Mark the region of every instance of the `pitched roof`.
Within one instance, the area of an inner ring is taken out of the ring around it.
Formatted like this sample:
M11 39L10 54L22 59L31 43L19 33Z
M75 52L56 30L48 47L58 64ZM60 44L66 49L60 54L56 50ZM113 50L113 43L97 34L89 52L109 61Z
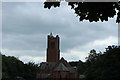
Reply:
M49 70L47 69L52 70L53 68L56 64L56 62L52 62L48 63L46 62L42 62L44 63L41 63L40 69L45 70Z
M53 70L56 71L69 71L67 67L64 67L66 66L62 63L61 63Z
M48 62L50 63L46 62L42 62L40 68L41 70L50 71L68 71L72 73L76 73L77 72L76 69L74 69L63 57L57 62Z

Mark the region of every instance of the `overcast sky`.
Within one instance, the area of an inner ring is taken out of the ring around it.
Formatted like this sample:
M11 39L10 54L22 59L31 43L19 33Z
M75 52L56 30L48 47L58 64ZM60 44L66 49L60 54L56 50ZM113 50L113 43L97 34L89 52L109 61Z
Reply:
M59 35L60 37L60 55L69 61L76 61L80 60L85 61L85 57L87 57L90 50L95 49L96 49L97 52L101 51L105 51L105 48L109 45L117 45L118 41L118 24L116 24L116 18L112 18L108 20L110 21L104 22L94 22L90 23L89 21L85 21L79 22L79 19L75 13L74 15L74 10L71 10L71 7L66 4L68 3L63 2L60 7L56 8L46 9L45 10L44 5L42 2L36 3L29 2L25 3L16 2L10 3L2 3L2 53L9 56L14 56L18 57L21 61L27 62L32 61L36 63L45 62L46 60L47 37L47 35L51 33L52 31L54 36Z

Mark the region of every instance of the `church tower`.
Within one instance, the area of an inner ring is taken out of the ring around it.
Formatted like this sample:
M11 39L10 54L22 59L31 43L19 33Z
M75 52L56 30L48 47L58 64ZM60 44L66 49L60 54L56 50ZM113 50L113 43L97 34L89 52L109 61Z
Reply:
M59 43L59 38L58 34L55 38L52 34L51 32L49 36L48 34L47 50L47 58L46 62L57 62L58 61L60 56Z

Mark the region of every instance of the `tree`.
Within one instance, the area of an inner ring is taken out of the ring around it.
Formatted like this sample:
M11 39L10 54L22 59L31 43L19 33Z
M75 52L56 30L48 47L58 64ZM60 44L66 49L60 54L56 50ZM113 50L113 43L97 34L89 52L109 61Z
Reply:
M120 70L119 65L120 67L120 47L118 46L108 46L106 49L106 51L104 53L97 56L96 59L93 57L91 58L95 60L92 60L90 58L90 61L88 60L86 61L86 65L88 65L86 71L84 72L87 77L86 79L88 80L92 79L90 80L115 80L119 79ZM95 51L93 50L90 52L95 53ZM91 61L92 61L90 64L89 62Z
M27 63L25 64L17 58L13 56L8 56L2 55L2 78L3 80L10 79L12 80L16 78L17 77L21 77L27 80L32 80L36 79L36 74L39 68L39 65L32 62Z
M33 80L36 79L36 74L39 68L39 65L34 63L35 62L29 62L24 65L25 67L25 74L24 75L25 79L29 80Z
M68 4L68 6L71 6L71 10L72 8L75 12L75 15L76 13L78 17L79 15L79 20L81 21L85 20L89 20L91 22L95 21L96 22L101 20L102 22L104 21L108 21L108 18L113 18L117 13L117 17L116 22L119 23L120 23L120 1L118 2L68 2L70 0L64 0L69 3ZM52 6L55 7L60 7L60 1L56 0L56 2L48 2L51 0L46 0L46 2L44 2L44 8L48 8L49 10ZM117 11L118 9L118 13Z
M94 63L101 54L101 51L100 53L96 53L96 50L94 49L93 48L90 52L88 57L86 57L87 61L91 63Z
M79 62L77 61L72 61L68 63L73 67L76 67L77 66Z
M79 62L77 66L78 73L80 74L84 74L84 73L86 69L86 66L84 61L83 63L80 59Z

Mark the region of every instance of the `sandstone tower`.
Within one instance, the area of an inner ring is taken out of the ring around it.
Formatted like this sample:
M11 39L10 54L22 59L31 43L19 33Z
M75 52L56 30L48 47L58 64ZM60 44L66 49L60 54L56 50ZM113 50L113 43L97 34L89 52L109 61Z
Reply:
M47 50L47 58L46 62L57 62L59 60L60 56L59 42L59 38L58 34L55 38L52 34L51 32L49 36L48 34Z

